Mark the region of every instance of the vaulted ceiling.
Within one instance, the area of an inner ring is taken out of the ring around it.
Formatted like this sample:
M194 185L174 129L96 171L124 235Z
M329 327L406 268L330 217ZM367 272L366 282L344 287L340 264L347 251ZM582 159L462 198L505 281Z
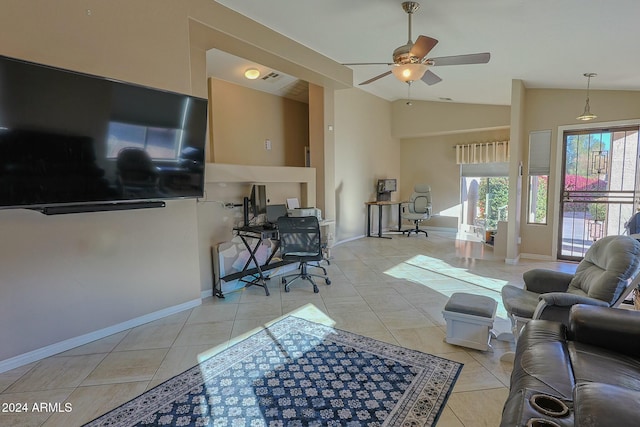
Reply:
M511 79L522 79L528 88L586 89L586 79L582 74L590 72L599 74L591 82L591 90L640 90L640 1L636 0L446 0L423 0L413 16L412 37L414 41L418 35L429 36L439 41L428 56L437 57L490 51L492 60L487 64L431 67L443 81L431 86L419 81L411 84L411 99L502 105L510 104ZM340 63L355 62L392 62L392 50L406 43L408 38L407 15L402 9L400 0L217 0L222 4ZM408 85L397 80L391 75L359 88L388 100L405 99L408 95ZM385 65L352 66L355 85L390 69Z

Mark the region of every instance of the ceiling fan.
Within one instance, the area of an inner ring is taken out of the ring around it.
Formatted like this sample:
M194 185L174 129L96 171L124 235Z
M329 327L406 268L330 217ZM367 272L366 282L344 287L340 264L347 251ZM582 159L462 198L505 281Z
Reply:
M364 65L387 65L392 66L391 70L378 75L360 83L359 85L366 85L393 73L399 80L410 84L417 80L421 80L430 86L443 80L428 68L435 66L439 66L488 63L490 59L490 52L431 58L426 57L439 41L427 36L419 35L414 44L412 40L412 14L421 7L418 2L408 1L402 3L403 10L408 14L408 43L393 50L393 63L348 63L342 64L347 66Z

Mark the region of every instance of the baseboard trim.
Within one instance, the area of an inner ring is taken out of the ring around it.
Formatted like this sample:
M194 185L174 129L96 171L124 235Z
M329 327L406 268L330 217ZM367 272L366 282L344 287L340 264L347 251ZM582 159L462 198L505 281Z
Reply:
M539 254L521 253L520 256L521 258L530 259L540 260L549 261L557 261L552 256Z
M102 329L46 346L2 361L0 361L0 373L8 371L71 349L128 329L178 313L198 306L202 304L201 299L195 299L190 301L160 310Z
M512 265L517 265L520 259L521 255L519 255L515 258L505 258L505 264Z
M356 236L335 242L333 246L335 247L336 246L352 241L358 240L365 237L365 235L358 235L360 236Z

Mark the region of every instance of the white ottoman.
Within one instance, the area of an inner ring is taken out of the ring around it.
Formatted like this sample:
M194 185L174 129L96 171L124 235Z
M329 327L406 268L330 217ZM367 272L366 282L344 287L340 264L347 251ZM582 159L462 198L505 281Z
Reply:
M490 297L463 293L453 293L444 308L443 315L447 324L447 333L445 341L448 343L485 351L491 348L490 342L492 329L497 307L497 302Z

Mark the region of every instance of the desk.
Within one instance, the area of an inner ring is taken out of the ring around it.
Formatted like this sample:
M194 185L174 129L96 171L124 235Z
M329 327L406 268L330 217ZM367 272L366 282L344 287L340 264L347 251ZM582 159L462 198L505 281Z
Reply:
M269 296L269 290L266 283L266 279L263 273L264 267L268 266L279 248L279 240L263 266L260 265L255 256L263 240L268 239L278 240L278 234L277 229L273 228L267 228L263 226L244 226L242 227L234 227L234 231L241 239L249 253L249 258L240 272L235 274L239 275L237 279L248 284L244 287L248 287L254 285L263 287L267 296ZM247 240L248 237L256 240L253 249ZM257 276L250 280L245 280L246 276ZM249 270L249 267L253 261L255 267ZM229 279L229 276L226 276L222 279Z
M266 228L261 225L256 225L247 227L234 227L233 230L235 235L240 238L246 250L248 257L241 270L222 275L219 279L228 282L236 280L246 283L246 287L256 285L264 288L267 296L269 295L269 291L265 281L270 278L263 273L269 270L293 263L290 261L278 260L272 261L280 247L279 237L277 229L273 228ZM224 298L224 294L221 286L216 279L216 273L214 265L217 254L215 249L211 246L211 263L213 282L213 295L219 298ZM264 263L260 265L257 261L256 255L264 240L268 239L275 241L271 249L271 253ZM327 229L322 239L326 241L326 246L322 248L326 255L327 262L329 262L330 252L329 252L333 242L333 231ZM324 220L319 223L321 229L325 229L335 224L335 220ZM244 280L249 276L255 276L250 280Z
M391 238L382 235L382 210L383 206L387 206L398 205L398 231L402 231L401 228L402 223L401 220L401 206L403 202L397 201L374 201L370 202L364 202L367 207L367 237L371 237L371 210L372 206L378 206L378 235L372 237L385 238Z

